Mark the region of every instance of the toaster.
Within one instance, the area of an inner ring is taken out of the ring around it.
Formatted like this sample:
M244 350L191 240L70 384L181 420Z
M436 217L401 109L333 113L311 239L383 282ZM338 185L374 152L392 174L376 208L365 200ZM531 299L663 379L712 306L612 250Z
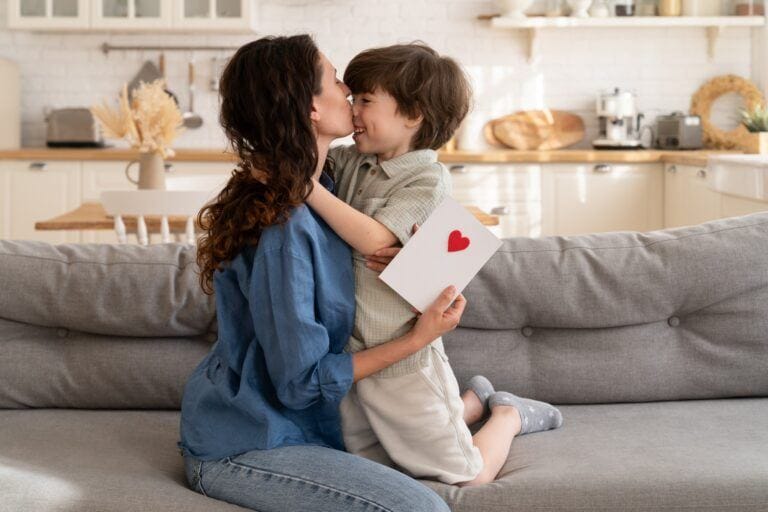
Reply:
M47 126L46 143L47 147L101 147L105 146L97 121L88 108L63 108L51 110L46 117Z
M665 149L697 149L702 148L702 126L700 117L696 115L687 115L680 112L674 112L671 114L657 117L656 144L658 148Z

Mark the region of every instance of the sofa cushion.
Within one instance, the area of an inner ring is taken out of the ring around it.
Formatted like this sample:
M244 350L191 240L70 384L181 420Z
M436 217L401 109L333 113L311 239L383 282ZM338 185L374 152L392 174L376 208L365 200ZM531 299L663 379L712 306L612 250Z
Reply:
M557 430L526 435L514 439L508 460L495 483L476 487L457 487L433 482L429 483L451 506L453 512L570 511L609 512L624 511L641 512L664 511L723 511L764 512L768 503L768 428L768 399L730 399L722 400L576 406L563 406L564 426Z
M139 511L194 512L245 511L246 509L207 498L186 487L183 460L175 445L178 438L179 411L104 411L36 409L30 410L0 411L0 497L0 510L19 512L45 511L50 512L132 512Z
M444 336L446 349L461 380L475 373L485 373L497 386L553 403L589 403L753 396L768 396L768 212L742 217L724 219L690 227L645 233L605 233L582 236L508 239L466 289L467 307L459 330Z
M210 349L211 338L207 335L193 337L149 338L108 337L58 328L29 325L0 319L0 408L49 407L94 408L156 408L179 409L183 388L191 371Z
M41 242L0 240L0 290L0 318L38 325L58 327L92 333L148 337L196 335L210 330L214 317L214 298L203 294L199 285L194 246L173 243L147 246L98 244L74 244L52 245Z
M525 435L514 440L509 458L496 483L478 487L463 488L425 481L448 501L454 512L571 511L578 510L605 511L630 510L634 512L707 510L753 512L764 511L768 498L768 442L768 399L728 400L562 407L565 425L556 431ZM185 488L183 459L176 450L179 416L175 411L89 411L32 409L0 412L0 509L18 511L78 512L151 510L177 512L245 510L198 494Z

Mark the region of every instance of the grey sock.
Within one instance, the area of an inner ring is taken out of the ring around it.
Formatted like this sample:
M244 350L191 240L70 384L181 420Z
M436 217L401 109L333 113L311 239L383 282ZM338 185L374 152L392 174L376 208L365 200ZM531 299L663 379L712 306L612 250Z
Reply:
M490 381L482 375L475 375L469 381L467 387L476 394L483 406L484 414L488 413L490 409L488 403L489 398L495 391Z
M489 407L493 407L499 405L514 406L518 411L521 417L522 423L521 434L524 434L558 428L562 425L562 414L558 409L547 403L519 397L511 393L500 391L494 393L489 399Z

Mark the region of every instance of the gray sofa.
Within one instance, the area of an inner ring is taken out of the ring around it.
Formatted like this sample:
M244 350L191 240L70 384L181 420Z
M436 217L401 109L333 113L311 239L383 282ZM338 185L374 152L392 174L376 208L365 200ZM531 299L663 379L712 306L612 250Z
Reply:
M498 387L561 405L565 425L559 430L523 436L514 441L508 461L496 483L467 489L426 481L457 511L634 511L768 511L768 213L764 213L666 231L508 240L466 290L468 306L460 327L445 337L446 348L460 383L477 372L487 375ZM185 487L182 460L177 448L180 395L187 375L215 341L214 300L199 291L193 249L180 245L147 246L67 245L0 240L0 511L218 511L243 509L199 495Z

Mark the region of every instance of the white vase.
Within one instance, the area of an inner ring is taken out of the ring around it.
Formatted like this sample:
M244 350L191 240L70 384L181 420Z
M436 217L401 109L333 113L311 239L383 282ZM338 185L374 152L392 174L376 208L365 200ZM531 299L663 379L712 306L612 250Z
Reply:
M590 17L588 10L593 0L568 0L568 4L571 8L571 12L570 16L577 18L586 18Z

